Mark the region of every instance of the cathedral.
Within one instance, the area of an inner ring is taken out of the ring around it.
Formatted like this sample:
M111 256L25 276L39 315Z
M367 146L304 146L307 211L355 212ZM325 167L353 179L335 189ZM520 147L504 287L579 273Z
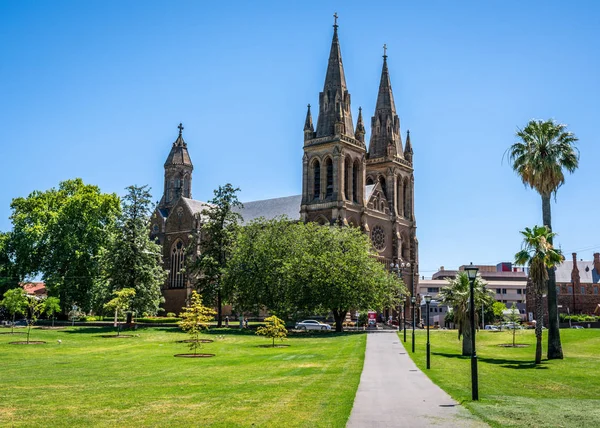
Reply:
M302 169L302 195L248 202L239 210L245 223L258 217L273 218L284 214L294 220L358 227L369 235L381 261L389 268L393 263L408 262L411 267L401 272L411 294L416 295L418 276L418 246L414 208L413 152L409 130L403 143L399 118L396 111L384 46L382 70L375 110L371 118L371 129L368 147L365 138L366 133L361 107L355 125L352 118L351 96L346 83L336 21L323 89L319 94L319 110L315 128L309 103L304 125ZM192 198L192 178L193 166L180 123L179 132L164 165L164 189L162 197L152 217L151 235L163 248L164 265L169 274L163 289L165 311L178 313L191 292L191 284L184 271L185 253L192 232L200 229L202 220L200 213L207 207L206 203Z

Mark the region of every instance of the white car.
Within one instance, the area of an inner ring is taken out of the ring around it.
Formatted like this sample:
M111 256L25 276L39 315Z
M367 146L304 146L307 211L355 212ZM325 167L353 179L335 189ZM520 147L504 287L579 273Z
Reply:
M297 323L296 324L295 328L301 330L331 330L331 326L327 324L321 323L315 320L305 320Z
M495 325L485 325L485 330L498 331L499 331L499 328Z

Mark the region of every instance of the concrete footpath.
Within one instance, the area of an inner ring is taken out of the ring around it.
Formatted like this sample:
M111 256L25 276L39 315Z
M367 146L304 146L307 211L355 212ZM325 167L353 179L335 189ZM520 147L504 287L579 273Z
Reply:
M368 333L364 365L353 407L347 426L352 428L365 427L473 427L488 427L461 406L446 393L432 382L412 361L408 355L410 351L410 338L406 343L408 351L403 347L402 339L394 332Z

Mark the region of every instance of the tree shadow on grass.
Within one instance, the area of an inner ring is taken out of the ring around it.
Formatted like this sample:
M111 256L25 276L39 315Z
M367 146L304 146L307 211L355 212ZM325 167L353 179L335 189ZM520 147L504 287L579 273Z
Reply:
M500 358L493 358L477 356L477 360L481 362L491 364L500 365L504 368L517 369L548 369L548 367L543 365L537 365L532 361L527 361L515 360ZM434 352L431 354L447 358L455 358L468 360L471 356L465 356L458 354L438 353ZM544 362L540 363L544 365Z

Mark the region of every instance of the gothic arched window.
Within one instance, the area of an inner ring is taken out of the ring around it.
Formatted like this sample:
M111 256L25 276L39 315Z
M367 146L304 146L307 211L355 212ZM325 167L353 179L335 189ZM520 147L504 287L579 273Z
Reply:
M179 238L173 245L171 250L170 259L169 288L184 288L186 283L186 275L181 271L184 267L185 259L185 251L183 243Z
M353 164L352 169L352 198L355 203L358 203L358 190L359 170L359 166L357 161L356 160Z
M403 188L404 208L404 217L409 219L410 215L410 198L409 191L408 180L405 180L404 183Z
M333 163L331 159L332 158L328 158L326 162L326 198L332 196L333 194Z
M313 199L318 199L320 198L321 186L321 177L320 164L318 160L315 160L313 164Z
M384 177L383 176L379 176L379 182L381 185L381 187L385 197L388 198L386 186L386 181Z
M373 185L374 183L372 177L368 176L370 177L367 177L366 181L366 185Z

